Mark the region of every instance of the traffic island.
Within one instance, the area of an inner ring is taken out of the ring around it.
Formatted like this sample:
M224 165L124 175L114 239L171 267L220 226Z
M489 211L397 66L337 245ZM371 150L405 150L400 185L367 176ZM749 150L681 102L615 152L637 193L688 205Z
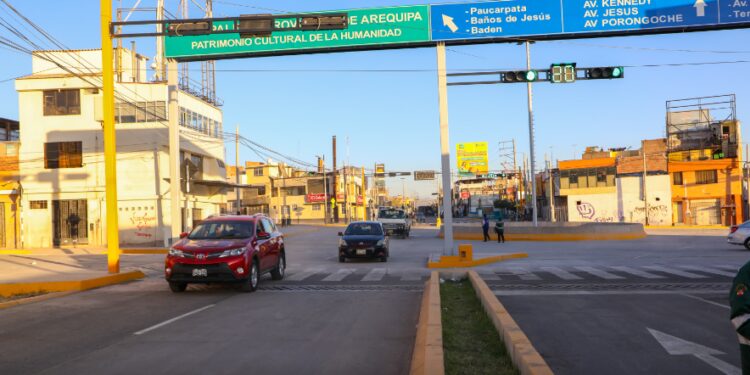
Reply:
M615 240L631 240L645 238L647 235L642 224L638 223L608 223L586 222L566 222L560 223L540 222L535 226L529 222L504 222L504 236L506 241L573 241L602 240L606 241ZM453 236L455 240L472 240L479 241L484 239L481 223L458 223L453 225ZM439 234L440 239L445 235L441 226ZM494 233L490 234L494 237Z
M473 256L473 248L471 244L461 244L458 248L460 254L456 256L438 255L434 256L428 260L427 267L431 269L444 268L465 268L484 265L512 259L528 258L528 253L510 253L476 259Z
M491 321L483 310L482 305L474 293L471 282L465 279L455 281L447 280L440 285L440 292L443 329L443 345L446 374L465 374L469 375L494 374L508 375L519 374L500 337L496 332Z

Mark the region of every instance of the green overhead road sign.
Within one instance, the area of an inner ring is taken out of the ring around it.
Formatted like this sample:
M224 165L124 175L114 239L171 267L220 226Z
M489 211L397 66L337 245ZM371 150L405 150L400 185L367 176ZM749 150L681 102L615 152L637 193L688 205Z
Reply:
M345 49L363 46L403 44L427 42L430 38L429 6L425 5L409 6L380 8L330 12L310 13L311 16L323 16L327 14L348 14L347 26L343 29L331 30L300 30L298 18L287 18L277 15L274 20L276 30L270 35L241 35L237 33L226 33L202 35L165 36L165 57L182 60L199 59L214 56L246 56L272 54L284 51L288 53L307 52L314 50ZM233 30L235 23L231 21L212 21L212 31L222 31Z

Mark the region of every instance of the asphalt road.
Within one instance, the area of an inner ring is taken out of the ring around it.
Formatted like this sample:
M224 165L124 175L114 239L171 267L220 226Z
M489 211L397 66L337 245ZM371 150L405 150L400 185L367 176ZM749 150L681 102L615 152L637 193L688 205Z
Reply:
M335 248L341 228L287 227L287 277L278 283L264 277L257 293L243 294L224 286L191 286L184 294L172 294L162 278L162 256L124 255L123 268L140 267L149 277L145 280L81 293L0 311L0 372L17 374L38 373L218 373L260 372L271 374L403 374L408 372L422 288L429 272L424 266L429 256L442 250L442 240L435 237L435 229L414 229L412 239L391 239L391 257L387 263L357 260L339 264ZM721 236L651 236L644 240L605 242L473 243L477 256L520 251L528 252L530 257L477 268L552 367L558 374L723 373L695 355L670 355L654 335L666 334L713 349L708 356L730 366L739 366L737 343L728 321L726 298L733 272L748 260L750 252L727 244ZM86 267L105 267L104 256L78 255L63 261Z

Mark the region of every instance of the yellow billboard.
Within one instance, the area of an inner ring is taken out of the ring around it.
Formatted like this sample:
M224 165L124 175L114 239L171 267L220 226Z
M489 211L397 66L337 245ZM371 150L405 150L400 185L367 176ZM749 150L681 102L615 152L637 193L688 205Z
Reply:
M472 143L459 143L456 147L456 151L459 176L472 176L486 174L488 173L488 142L474 142Z

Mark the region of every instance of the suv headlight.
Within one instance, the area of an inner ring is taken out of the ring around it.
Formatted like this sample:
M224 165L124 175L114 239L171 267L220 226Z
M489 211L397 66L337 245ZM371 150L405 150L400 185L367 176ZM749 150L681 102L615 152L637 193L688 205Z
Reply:
M246 248L242 246L242 248L231 249L223 251L219 256L219 258L222 258L232 256L237 256L242 255L246 252Z
M184 258L185 256L183 251L174 248L170 248L168 252L169 256Z
M385 239L382 239L377 242L376 246L380 247L384 246L385 242Z
M346 243L344 240L340 238L339 241L339 242L338 246L341 247L346 247L347 244Z

